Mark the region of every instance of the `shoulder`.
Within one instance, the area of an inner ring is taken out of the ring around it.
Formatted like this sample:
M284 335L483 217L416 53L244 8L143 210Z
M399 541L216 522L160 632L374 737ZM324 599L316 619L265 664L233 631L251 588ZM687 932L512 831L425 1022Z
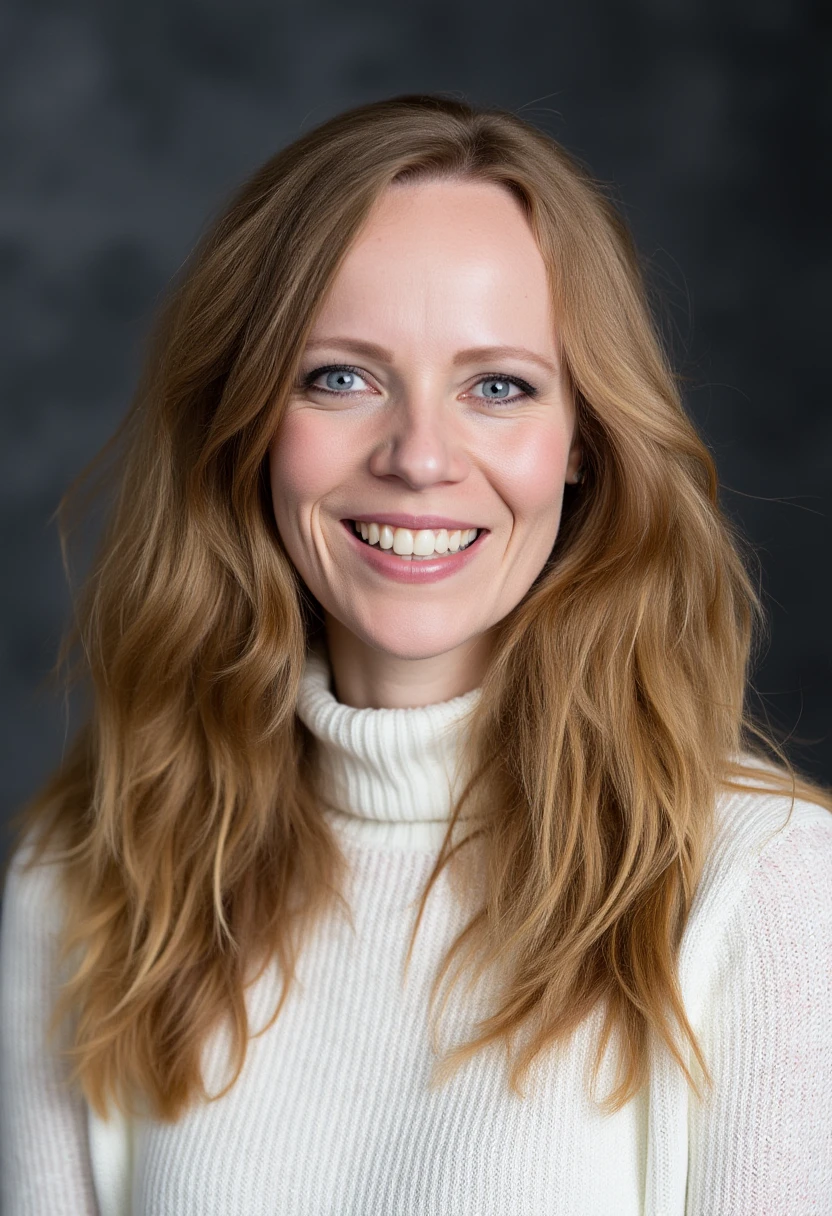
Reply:
M715 811L715 833L702 876L703 890L714 889L729 883L733 889L758 868L765 859L788 854L788 841L814 840L819 851L829 861L832 836L832 812L822 805L774 788L764 791L754 787L766 783L757 776L745 775L737 779L740 788L724 789L718 795Z
M59 863L48 854L35 862L35 849L33 839L27 838L14 849L5 871L2 893L2 912L0 916L0 943L4 964L8 964L11 955L22 955L54 938L60 930L63 917L63 897L61 888Z
M813 941L820 947L819 935L832 934L832 813L822 805L778 791L766 792L745 788L721 792L716 808L715 834L694 898L683 944L681 963L688 975L700 973L712 964L727 936L733 953L752 952L774 937L808 945Z

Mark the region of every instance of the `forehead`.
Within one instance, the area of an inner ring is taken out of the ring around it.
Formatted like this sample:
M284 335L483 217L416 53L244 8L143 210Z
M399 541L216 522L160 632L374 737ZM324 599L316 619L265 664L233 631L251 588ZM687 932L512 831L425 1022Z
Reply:
M346 255L324 301L311 336L341 332L395 344L396 338L412 341L443 336L452 344L517 344L532 341L552 352L556 340L550 286L545 263L518 201L502 186L485 182L449 180L392 185L380 197ZM372 329L372 334L355 332L363 326Z

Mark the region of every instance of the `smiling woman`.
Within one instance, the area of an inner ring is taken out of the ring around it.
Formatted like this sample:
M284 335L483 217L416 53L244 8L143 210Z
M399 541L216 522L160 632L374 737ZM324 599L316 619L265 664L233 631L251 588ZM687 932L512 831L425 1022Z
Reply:
M744 709L750 657L761 611L736 538L719 508L716 466L687 417L653 326L631 238L603 193L561 147L514 115L421 95L379 102L336 117L281 151L245 184L203 241L160 315L133 408L116 438L115 504L61 656L92 691L92 712L59 768L23 812L2 908L0 1033L2 1185L10 1214L408 1213L696 1216L822 1212L832 1185L832 796L798 775Z
M575 484L581 457L571 383L562 365L549 275L536 240L518 200L502 186L485 180L431 179L389 186L375 204L319 307L301 361L299 386L287 403L269 450L272 499L279 532L292 562L324 611L336 692L341 703L363 707L409 707L449 700L481 685L493 651L496 625L519 603L544 565L556 541L565 483ZM341 522L363 518L379 525L379 536L356 545Z

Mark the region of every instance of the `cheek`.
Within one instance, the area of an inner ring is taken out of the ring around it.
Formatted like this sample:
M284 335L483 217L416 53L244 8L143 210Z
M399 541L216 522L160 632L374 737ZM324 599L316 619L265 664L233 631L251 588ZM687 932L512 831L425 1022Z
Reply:
M348 452L323 415L300 412L294 414L290 412L283 420L271 445L269 454L272 497L279 526L289 512L311 505L337 485L348 463Z
M569 450L569 436L560 428L530 427L509 436L493 452L492 467L500 491L516 517L532 520L540 516L549 517L553 510L559 510L562 500Z

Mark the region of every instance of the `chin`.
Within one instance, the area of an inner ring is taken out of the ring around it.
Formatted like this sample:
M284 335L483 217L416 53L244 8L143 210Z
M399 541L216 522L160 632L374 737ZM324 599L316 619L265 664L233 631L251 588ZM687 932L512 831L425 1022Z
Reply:
M390 628L380 629L376 627L351 630L358 640L373 650L391 657L404 660L424 660L446 655L476 639L481 631L460 632L458 621L455 630L440 623L400 621L391 623Z
M414 661L436 658L450 653L460 646L464 645L468 638L463 638L449 642L446 637L411 639L406 641L400 637L393 638L376 636L366 637L366 644L378 652L397 659Z

